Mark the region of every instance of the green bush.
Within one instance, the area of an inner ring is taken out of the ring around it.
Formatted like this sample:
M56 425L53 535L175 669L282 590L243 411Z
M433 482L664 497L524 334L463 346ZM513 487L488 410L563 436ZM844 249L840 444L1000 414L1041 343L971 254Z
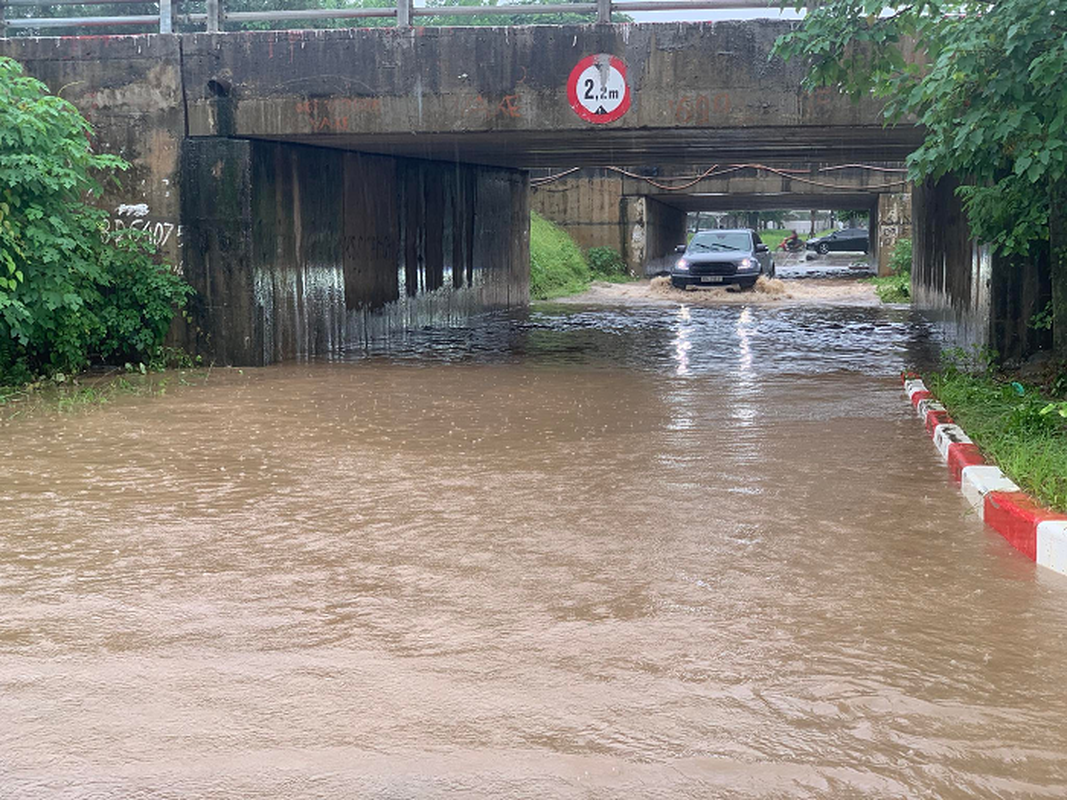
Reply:
M100 196L102 188L95 175L109 176L129 166L117 156L93 153L89 144L92 129L71 103L50 94L44 84L24 74L19 63L0 56L0 382L19 382L43 373L68 372L84 368L93 357L145 362L157 353L175 310L182 306L191 289L164 266L156 264L149 235L125 230L121 237L105 235L106 213L84 201Z
M889 261L889 266L893 275L910 275L912 270L912 240L908 238L899 238L895 245Z
M888 276L867 278L867 282L874 284L876 293L881 301L885 303L907 303L911 302L910 283L910 276L893 274Z
M99 291L99 299L90 307L99 322L99 338L89 344L89 354L110 363L159 363L165 355L161 346L171 324L176 308L183 306L192 289L177 275L165 266L157 264L154 257L155 247L147 231L126 230L108 235L107 244L101 251L104 278Z
M562 229L532 211L531 216L530 252L531 270L530 292L533 299L548 299L582 292L588 287L592 279L592 273L581 251L570 236Z
M611 247L595 247L589 249L586 254L588 264L595 278L603 280L616 281L631 279L630 273L620 254Z
M897 241L890 258L889 263L891 274L887 276L869 278L868 282L874 284L876 292L883 303L911 303L911 285L912 241L906 238L902 238Z

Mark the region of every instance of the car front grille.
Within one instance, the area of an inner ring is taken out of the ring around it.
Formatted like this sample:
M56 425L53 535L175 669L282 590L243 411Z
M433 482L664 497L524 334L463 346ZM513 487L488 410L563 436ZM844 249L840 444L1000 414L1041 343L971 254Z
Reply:
M736 264L727 262L716 262L714 263L693 263L690 267L690 273L694 275L733 275L736 271Z

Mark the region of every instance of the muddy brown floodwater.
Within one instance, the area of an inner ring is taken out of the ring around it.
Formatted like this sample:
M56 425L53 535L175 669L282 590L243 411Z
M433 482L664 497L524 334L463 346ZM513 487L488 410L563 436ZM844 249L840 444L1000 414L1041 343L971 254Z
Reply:
M129 398L81 415L35 415L0 428L0 798L297 798L1064 797L1067 780L1067 578L1039 570L971 516L899 392L897 370L928 352L926 329L901 309L813 306L657 307L544 306L521 318L484 319L468 330L425 332L347 359L214 373L206 385L172 387L163 398Z

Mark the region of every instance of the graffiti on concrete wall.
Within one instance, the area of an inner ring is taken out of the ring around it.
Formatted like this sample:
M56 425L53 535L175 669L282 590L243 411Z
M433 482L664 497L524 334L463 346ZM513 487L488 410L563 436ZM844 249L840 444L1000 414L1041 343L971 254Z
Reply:
M106 223L106 231L117 232L125 230L143 230L149 232L155 244L162 250L173 238L180 247L182 235L182 226L170 222L151 219L149 206L144 203L136 204L120 204L115 210L114 215L109 218Z
M670 103L674 113L675 121L681 124L706 125L711 123L712 119L729 115L731 110L731 99L729 93L721 92L713 95L702 94L698 95L682 95Z
M381 116L382 104L380 97L332 97L330 98L315 98L298 101L295 106L296 113L307 118L313 132L325 132L348 131L353 119L360 116Z
M452 113L466 120L472 119L489 121L497 118L510 119L524 118L521 103L521 96L517 94L511 94L505 95L499 100L488 98L481 94L472 95L464 94L453 94L450 99Z

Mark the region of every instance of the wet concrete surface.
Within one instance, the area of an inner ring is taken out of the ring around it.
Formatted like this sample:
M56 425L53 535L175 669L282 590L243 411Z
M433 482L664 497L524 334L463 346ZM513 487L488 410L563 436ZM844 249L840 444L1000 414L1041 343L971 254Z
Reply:
M899 392L898 370L930 355L925 327L904 309L872 307L594 307L543 305L522 317L492 317L465 331L423 332L338 360L214 372L208 382L71 416L38 415L0 429L0 796L13 798L610 797L1062 797L1067 790L1067 579L1037 569L971 515Z

